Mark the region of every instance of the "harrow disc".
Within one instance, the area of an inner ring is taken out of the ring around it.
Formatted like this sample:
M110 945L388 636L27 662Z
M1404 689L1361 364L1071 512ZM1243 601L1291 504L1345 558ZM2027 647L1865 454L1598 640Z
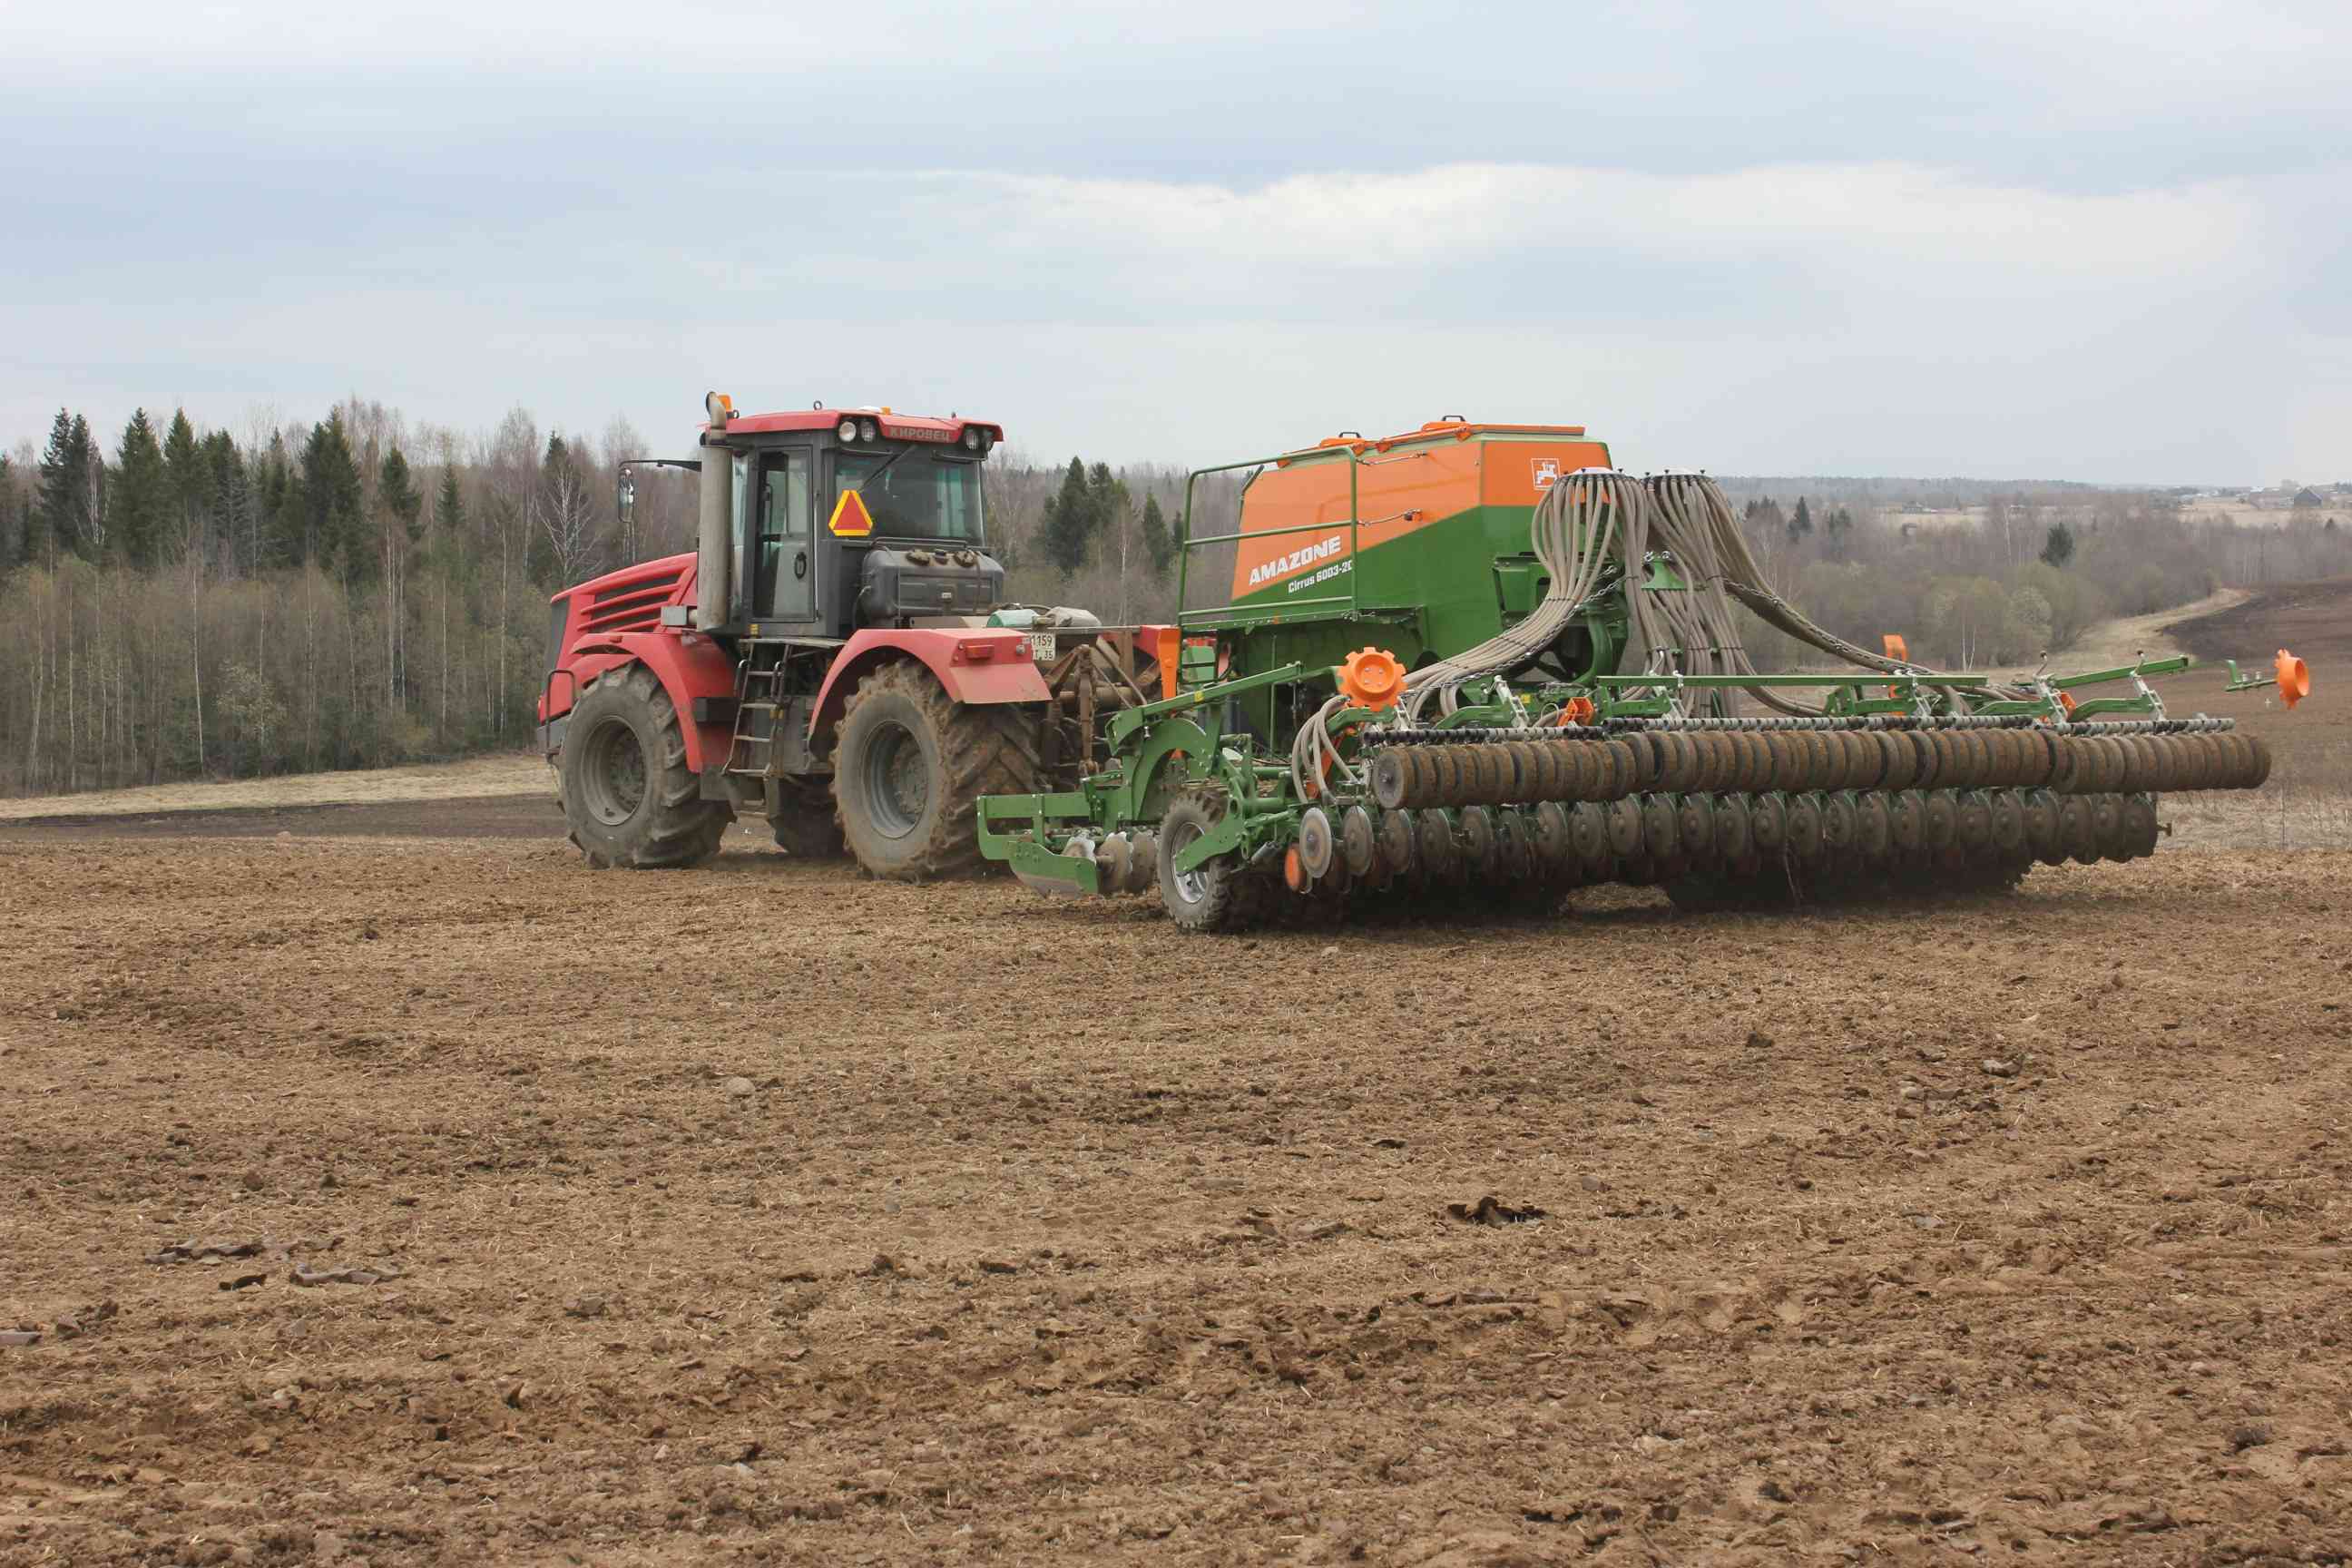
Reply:
M1822 854L1835 859L1843 859L1850 853L1856 841L1857 826L1853 797L1851 793L1842 791L1826 795L1820 805Z
M1718 854L1727 862L1738 862L1747 858L1752 848L1750 811L1743 795L1735 794L1722 796L1716 801L1713 809L1715 847ZM1753 736L1740 736L1741 741L1752 742L1759 738Z
M1419 858L1415 818L1409 810L1398 809L1384 812L1379 823L1378 835L1381 858L1398 875L1410 879L1418 879L1423 870Z
M1969 791L1961 795L1957 807L1956 834L1958 845L1972 858L1982 855L1992 842L1991 810L1986 795L1978 791Z
M1605 809L1596 803L1586 802L1578 804L1569 815L1569 828L1570 842L1577 858L1588 867L1595 866L1607 857L1610 847L1610 839Z
M1861 795L1854 804L1855 828L1854 844L1859 855L1871 863L1882 862L1887 856L1891 847L1891 825L1885 795L1874 791Z
M2025 795L2021 805L2025 852L2045 863L2055 863L2052 856L2058 840L2058 802L2047 791L2036 789Z
M1886 798L1890 847L1895 854L1906 858L1916 857L1925 843L1924 812L1918 791L1906 791Z
M2146 858L2155 854L2158 834L2158 828L2154 800L2146 796L2135 795L2126 798L2122 804L2122 847L2124 858Z
M1552 880L1581 878L1578 875L1580 857L1574 846L1569 809L1557 801L1546 801L1532 813L1534 850L1540 874Z
M2018 795L2009 789L1995 793L1989 803L1990 843L2004 858L2013 858L2021 852L2025 839L2024 813Z
M1339 832L1339 850L1349 871L1355 876L1361 877L1370 873L1375 858L1374 829L1370 814L1360 805L1350 805L1341 816Z
M1664 859L1676 855L1680 848L1675 807L1664 795L1653 795L1643 798L1640 813L1643 829L1643 848L1652 859Z
M1369 782L1374 799L1384 810L1392 812L1402 807L1410 795L1418 797L1415 764L1423 759L1421 748L1400 748L1391 746L1380 749L1371 758L1369 768Z
M1958 829L1958 813L1956 798L1952 791L1938 789L1926 793L1922 802L1923 844L1931 854L1939 854L1954 847Z
M1621 859L1628 859L1642 854L1643 837L1642 814L1635 801L1630 796L1612 801L1606 808L1606 835L1610 852Z
M2071 795L2059 799L2057 807L2055 841L2047 862L2056 866L2069 858L2085 865L2096 859L2095 842L2092 836L2089 808L2084 796Z
M1497 857L1501 874L1515 883L1530 879L1536 871L1530 830L1526 817L1519 812L1507 808L1496 814L1496 833Z
M1683 852L1696 862L1704 862L1715 853L1717 842L1716 817L1710 795L1698 794L1685 796L1676 808L1675 822L1677 834Z
M1786 811L1785 844L1789 853L1802 862L1819 858L1822 844L1821 811L1817 797L1809 792L1790 797Z
M2093 858L2117 860L2126 858L2118 852L2122 842L2122 815L2120 798L2111 793L2092 796L2089 805L2092 833L2096 851Z
M1458 816L1458 829L1462 843L1462 859L1466 873L1491 879L1497 874L1499 856L1493 814L1485 805L1472 805L1463 809Z
M1301 867L1308 876L1318 880L1328 876L1334 862L1336 841L1329 816L1321 806L1309 806L1300 816L1297 847Z
M1462 880L1461 858L1458 852L1454 826L1443 809L1428 809L1421 812L1414 823L1421 864L1425 877L1431 881L1450 884Z
M1786 795L1775 793L1757 795L1749 811L1751 852L1768 858L1779 856L1787 846Z

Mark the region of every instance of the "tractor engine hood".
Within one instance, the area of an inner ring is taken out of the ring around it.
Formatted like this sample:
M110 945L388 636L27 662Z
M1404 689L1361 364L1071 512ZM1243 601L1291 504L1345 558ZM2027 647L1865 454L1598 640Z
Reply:
M916 618L982 614L1002 601L1005 571L994 558L968 545L948 542L937 546L879 544L865 552L857 595L856 622L865 627L905 625Z

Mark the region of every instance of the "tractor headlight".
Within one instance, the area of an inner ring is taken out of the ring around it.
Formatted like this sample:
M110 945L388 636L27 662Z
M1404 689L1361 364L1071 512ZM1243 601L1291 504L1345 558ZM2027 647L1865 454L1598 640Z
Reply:
M837 427L836 434L838 438L845 443L855 441L858 436L858 425L854 419L844 419Z
M961 437L961 443L966 450L976 453L980 450L982 442L981 433L976 426L967 426Z
M874 420L869 419L860 422L858 429L859 438L870 442L878 439L878 427Z

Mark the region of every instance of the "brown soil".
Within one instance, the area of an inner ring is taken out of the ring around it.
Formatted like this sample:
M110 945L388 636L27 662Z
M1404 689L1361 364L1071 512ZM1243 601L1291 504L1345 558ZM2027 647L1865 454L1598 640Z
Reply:
M2352 1530L2345 1122L2352 1099L2352 957L2342 936L2352 853L2161 854L2153 863L2035 872L2013 899L1790 915L1680 916L1648 893L1584 894L1569 918L1178 941L1150 903L1055 904L1001 883L916 889L789 861L740 828L715 866L686 874L593 874L562 847L536 759L458 771L57 802L0 830L11 929L0 974L0 1563L1256 1560L1455 1563L1782 1559L2343 1561ZM2163 683L2174 710L2231 713L2279 753L2270 790L2169 804L2185 844L2352 843L2352 728L2331 684L2352 668L2352 584L2263 595L2162 630L2204 658L2303 652L2319 692L2294 714L2199 671ZM213 1242L256 1255L151 1262Z
M1683 917L1645 893L1584 894L1569 918L1179 941L1150 903L1055 903L1001 882L920 889L789 861L745 833L704 870L599 875L507 805L440 803L424 837L354 837L358 816L288 817L268 836L157 837L137 824L0 829L10 938L0 949L0 1326L44 1337L0 1346L0 1562L1363 1562L2341 1561L2352 1531L2352 1329L2345 1190L2352 1079L2351 854L2174 853L2130 866L2035 871L2016 897L1927 909ZM257 1258L149 1262L172 1245L258 1241ZM375 1280L300 1286L291 1274L358 1267Z
M2231 718L2269 744L2275 757L2271 783L2258 792L2218 792L2179 803L2171 812L2183 843L2202 847L2352 847L2352 577L2263 590L2215 613L2167 626L2163 632L2202 662L2200 668L2156 682L2173 716L2201 712ZM2272 686L2225 693L2224 659L2235 658L2243 673L2273 677L2274 653L2284 647L2306 659L2312 679L2312 695L2290 711Z

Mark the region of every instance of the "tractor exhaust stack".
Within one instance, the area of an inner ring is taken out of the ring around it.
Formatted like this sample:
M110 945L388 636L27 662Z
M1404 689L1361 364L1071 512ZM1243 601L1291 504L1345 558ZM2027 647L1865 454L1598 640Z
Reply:
M732 507L732 457L722 440L733 413L730 398L714 392L705 397L709 425L700 438L702 460L699 472L696 626L706 632L726 625L731 597L730 541Z

